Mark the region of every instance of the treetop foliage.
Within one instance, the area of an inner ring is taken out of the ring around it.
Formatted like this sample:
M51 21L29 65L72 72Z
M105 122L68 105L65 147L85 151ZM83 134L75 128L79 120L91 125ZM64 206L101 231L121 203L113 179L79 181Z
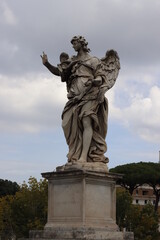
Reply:
M158 215L154 210L154 206L150 204L148 204L143 207L139 205L133 205L132 202L132 198L128 191L123 188L118 188L117 191L116 212L116 217L117 223L121 231L124 227L127 231L133 231L134 233L135 240L143 240L141 239L148 240L158 240L160 239L160 235L158 229Z
M127 189L129 190L130 194L132 194L134 190L134 189L143 184L146 183L152 186L155 185L160 184L160 165L159 163L147 162L141 162L137 163L132 163L118 166L114 168L110 169L110 172L119 173L124 174L123 179L118 182Z
M28 182L28 184L24 183L20 186L19 191L14 194L16 195L8 195L0 198L0 236L6 236L9 240L12 235L16 235L17 238L24 237L28 237L29 230L36 229L43 229L44 226L47 220L47 213L48 191L48 183L45 179L38 182L35 178L31 177Z
M15 182L14 182L7 180L0 179L0 197L8 195L14 195L18 190L19 192L20 186Z

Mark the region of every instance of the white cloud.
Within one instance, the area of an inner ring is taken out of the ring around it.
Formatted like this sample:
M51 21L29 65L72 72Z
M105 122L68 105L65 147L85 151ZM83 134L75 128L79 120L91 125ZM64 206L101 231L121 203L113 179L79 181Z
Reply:
M41 0L28 0L24 1L16 0L12 1L2 0L0 7L2 11L0 18L2 22L8 24L1 28L2 35L0 55L3 60L0 67L0 71L4 74L1 78L0 99L0 130L17 131L27 131L32 132L56 126L60 118L61 112L66 100L66 94L65 85L61 84L56 78L41 76L39 74L30 76L33 71L41 72L43 68L39 55L43 50L47 52L52 63L59 61L59 53L66 50L70 55L74 53L69 40L76 34L82 34L86 37L93 54L97 56L102 57L108 48L115 48L119 53L121 64L121 68L120 75L113 89L107 93L110 108L109 117L119 121L139 136L146 140L159 142L159 89L158 85L159 77L159 57L160 53L159 49L160 31L157 30L157 24L160 20L160 2L155 0L153 5L152 1L141 0L143 1L135 0L132 3L126 0L101 1L93 0L75 2L74 0L49 1L45 2ZM24 78L18 77L9 77L9 74L20 74L25 76ZM80 13L83 9L83 19ZM30 75L26 77L26 72ZM16 25L16 28L10 28ZM56 13L53 9L57 9Z
M19 49L18 45L14 43L12 43L8 40L3 41L5 40L1 41L1 42L0 50L1 48L0 56L1 54L2 58L6 58L6 55L8 60L11 59L12 61L16 59L13 58L18 51Z
M4 51L3 60L1 64L0 69L4 74L7 72L13 73L31 72L36 70L40 71L41 67L38 60L41 51L46 51L56 63L61 51L67 51L71 55L73 52L70 40L75 34L81 34L85 36L94 55L100 57L104 56L106 50L110 48L115 48L118 52L122 61L134 68L139 66L154 65L159 62L159 51L160 31L157 30L157 23L160 22L160 2L155 0L153 5L152 1L142 0L136 0L132 2L124 0L114 0L110 1L102 0L83 0L79 1L69 0L53 1L33 0L35 1L28 0L24 1L18 0L11 1L7 0L2 0L1 6L3 19L10 24L17 24L16 28L12 28L8 25L1 26L1 38L5 41L17 46L19 51L16 52L15 61L11 58L7 47L1 48L0 52ZM83 11L83 19L80 13Z
M0 17L3 17L3 21L7 24L13 26L17 24L17 22L18 22L16 17L14 13L6 2L7 1L3 1L2 0L0 8L1 7L2 9L2 16Z
M60 78L53 77L47 78L41 75L32 75L21 78L10 78L2 76L0 78L1 85L0 92L0 110L1 108L0 117L0 131L16 131L33 132L40 131L52 127L56 127L58 123L59 125L61 113L66 100L66 91L65 84L60 83Z
M0 76L0 81L1 85L0 92L0 131L23 132L39 132L48 129L53 129L53 128L61 125L61 113L67 100L66 95L66 89L65 84L61 83L60 78L52 76L48 74L43 74L35 75L32 74L17 78L2 76ZM127 76L121 76L117 80L116 85L106 94L109 101L109 118L112 120L118 121L135 134L147 141L158 142L160 141L160 125L159 121L160 117L160 88L152 83L156 83L156 78L153 74L153 80L148 73L141 75L141 84L139 84L139 79L137 79L137 72L131 76L134 80L126 81ZM146 78L150 80L146 84ZM145 85L149 87L144 89Z
M135 134L136 134L143 139L147 141L158 143L160 142L160 110L160 88L157 86L152 86L149 91L149 92L148 96L143 96L143 94L137 94L135 91L135 95L133 98L133 93L128 100L129 103L130 101L130 105L126 107L118 107L116 106L115 97L112 97L115 95L115 91L112 95L110 103L111 107L110 108L111 118L116 120L118 121L126 127Z

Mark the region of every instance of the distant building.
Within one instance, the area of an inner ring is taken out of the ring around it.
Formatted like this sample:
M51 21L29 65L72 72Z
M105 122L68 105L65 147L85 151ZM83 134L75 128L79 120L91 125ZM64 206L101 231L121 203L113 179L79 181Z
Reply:
M132 197L133 197L133 204L146 205L148 203L152 203L150 204L155 205L156 196L155 196L153 188L147 184L143 184L143 185L138 187L138 188L134 190ZM160 205L160 201L158 205L159 207Z

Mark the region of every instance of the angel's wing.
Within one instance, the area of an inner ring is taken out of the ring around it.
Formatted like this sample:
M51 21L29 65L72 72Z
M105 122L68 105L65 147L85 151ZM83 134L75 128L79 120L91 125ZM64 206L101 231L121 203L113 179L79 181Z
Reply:
M120 64L119 57L116 51L112 49L107 51L105 57L101 59L102 67L103 70L102 70L105 77L105 87L108 91L115 83L116 79L117 79L120 68Z

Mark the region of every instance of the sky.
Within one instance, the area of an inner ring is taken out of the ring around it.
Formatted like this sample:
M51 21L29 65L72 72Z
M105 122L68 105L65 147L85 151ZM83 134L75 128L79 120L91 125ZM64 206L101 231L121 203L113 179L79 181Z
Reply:
M55 170L57 166L64 165L67 161L68 147L65 140L61 126L61 114L67 100L65 83L61 82L60 78L53 75L43 66L40 56L43 51L47 53L50 63L56 66L59 62L59 54L65 51L71 56L75 54L70 41L73 36L82 35L87 39L92 55L100 58L104 57L107 50L112 49L117 51L120 58L121 68L114 87L106 93L109 103L108 133L106 139L108 147L106 154L110 161L107 167L112 168L118 165L136 162L158 162L160 146L160 30L159 26L160 20L160 0L136 0L132 1L124 0L46 0L0 0L0 6L0 126L0 179L7 179L21 184L31 176L40 179L42 172L50 172Z

